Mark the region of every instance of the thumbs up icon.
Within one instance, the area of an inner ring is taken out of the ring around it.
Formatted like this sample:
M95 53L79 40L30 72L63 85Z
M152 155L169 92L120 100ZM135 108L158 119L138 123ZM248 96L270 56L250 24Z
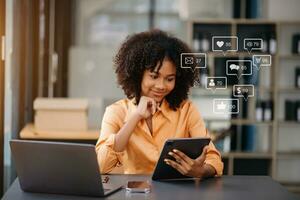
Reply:
M226 106L226 104L222 101L218 104L217 105L217 109L220 110L225 110Z

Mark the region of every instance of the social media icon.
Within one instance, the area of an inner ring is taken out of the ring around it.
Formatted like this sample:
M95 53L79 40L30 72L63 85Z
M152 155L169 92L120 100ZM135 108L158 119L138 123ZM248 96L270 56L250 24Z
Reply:
M239 65L233 64L232 64L229 66L230 70L239 70L240 69Z
M237 99L213 99L213 112L216 114L235 114L239 112L239 100Z
M255 59L255 63L261 63L262 58L260 57L256 57Z
M252 57L253 65L257 67L258 71L260 68L261 67L267 67L271 66L271 64L272 60L271 55L253 55Z
M237 76L238 80L239 78L240 80L241 76L249 75L252 75L252 61L250 60L227 60L226 63L226 75L233 75Z
M238 94L242 94L241 88L240 87L236 87L238 88L236 89Z
M225 110L226 106L226 105L222 100L221 102L217 104L217 109L220 110Z
M235 51L239 50L238 49L238 38L235 36L213 36L212 39L212 51L222 52L225 55L226 52Z
M210 79L209 84L210 87L215 87L215 84L214 79Z
M213 92L215 92L215 90L220 89L226 89L227 87L227 77L206 77L206 89L211 90Z
M218 47L220 48L224 45L224 41L218 41L216 42Z
M233 85L233 96L236 97L242 97L247 101L249 97L253 97L254 95L254 85L248 84L239 85L241 84L237 85Z
M194 61L193 57L185 57L185 64L187 65L195 63L194 62L193 59Z
M189 68L195 70L193 69L200 68L206 68L206 54L204 53L182 53L180 59L181 57L180 63L181 61L181 68Z
M260 38L245 38L244 41L244 49L248 51L248 53L251 53L252 50L262 50L263 48L263 40Z

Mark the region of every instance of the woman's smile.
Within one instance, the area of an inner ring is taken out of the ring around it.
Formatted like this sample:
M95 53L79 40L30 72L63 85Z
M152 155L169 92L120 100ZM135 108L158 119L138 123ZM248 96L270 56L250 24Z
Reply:
M161 97L165 95L165 92L158 91L152 90L151 91L154 96L156 96Z

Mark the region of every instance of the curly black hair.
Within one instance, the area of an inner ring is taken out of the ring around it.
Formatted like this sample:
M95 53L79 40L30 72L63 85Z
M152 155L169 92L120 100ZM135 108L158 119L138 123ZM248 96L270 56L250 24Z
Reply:
M115 69L117 76L118 83L124 91L125 95L130 99L135 98L137 104L138 104L141 96L141 82L145 70L149 70L153 72L158 65L159 65L157 69L159 71L165 57L166 58L173 62L176 67L176 76L174 89L165 97L171 109L176 110L184 100L188 98L188 94L189 90L193 85L198 76L199 71L197 69L189 68L181 68L181 64L180 57L181 53L192 53L191 49L181 40L161 30L154 29L149 31L138 33L128 36L121 46L114 59Z

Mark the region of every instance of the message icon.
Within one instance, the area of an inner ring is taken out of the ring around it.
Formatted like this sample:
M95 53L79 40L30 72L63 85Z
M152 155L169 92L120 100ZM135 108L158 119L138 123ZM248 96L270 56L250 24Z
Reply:
M212 39L212 51L218 51L223 52L224 56L226 52L233 51L237 51L238 49L238 38L235 36L213 36Z
M252 75L252 61L250 60L227 60L226 63L226 74L229 75L236 75L239 80L241 76L246 75Z
M227 87L227 77L206 77L206 89L211 90L214 92L218 89L226 89Z
M257 67L258 71L260 68L261 67L266 67L271 66L271 55L253 55L252 57L253 65Z
M245 100L246 102L248 99L248 97L253 97L254 95L254 85L250 85L244 84L246 85L233 85L233 96L236 97L243 97Z
M251 53L252 50L262 50L263 48L263 40L260 38L245 38L244 41L244 50L247 50L249 54L250 53Z
M204 53L181 53L180 61L181 63L181 68L190 68L194 70L194 69L199 68L206 68L206 54Z
M218 114L235 114L239 112L239 100L237 99L213 99L213 113Z

